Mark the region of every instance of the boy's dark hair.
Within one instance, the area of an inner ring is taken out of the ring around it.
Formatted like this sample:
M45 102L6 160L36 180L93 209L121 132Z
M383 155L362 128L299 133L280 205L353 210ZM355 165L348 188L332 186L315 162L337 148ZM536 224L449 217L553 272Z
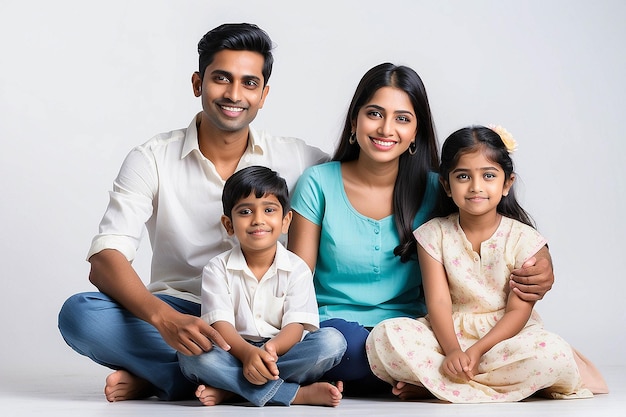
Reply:
M219 26L206 33L198 43L199 63L199 73L201 78L203 78L206 67L212 63L215 54L223 50L250 51L260 53L264 58L264 64L262 72L264 78L263 85L267 85L269 79L272 71L273 61L272 49L273 47L272 42L268 34L257 26L253 24L245 23L227 23Z
M281 204L283 212L283 217L287 214L290 208L288 187L285 180L276 172L264 166L249 166L234 173L225 183L222 195L223 214L232 219L232 210L239 200L247 197L253 193L258 198L268 195L274 195Z

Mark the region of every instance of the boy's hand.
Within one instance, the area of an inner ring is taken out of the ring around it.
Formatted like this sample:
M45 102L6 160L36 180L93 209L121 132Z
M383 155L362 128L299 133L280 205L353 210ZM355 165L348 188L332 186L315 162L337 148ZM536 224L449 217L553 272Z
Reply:
M274 360L273 366L275 367L276 365L275 363L278 359L277 350L275 344L270 340L263 346L264 350L272 356Z
M278 369L276 365L276 361L272 355L262 348L252 347L245 356L243 363L243 369L244 377L251 383L257 385L262 385L269 381L278 379Z

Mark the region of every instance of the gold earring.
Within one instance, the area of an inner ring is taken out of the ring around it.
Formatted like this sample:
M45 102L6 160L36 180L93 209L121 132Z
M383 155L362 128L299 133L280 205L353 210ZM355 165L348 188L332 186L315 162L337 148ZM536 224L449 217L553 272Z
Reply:
M415 155L417 147L416 142L414 141L412 142L411 142L409 146L408 151L411 156Z
M350 145L354 145L356 142L356 133L354 132L352 132L350 136L348 141Z

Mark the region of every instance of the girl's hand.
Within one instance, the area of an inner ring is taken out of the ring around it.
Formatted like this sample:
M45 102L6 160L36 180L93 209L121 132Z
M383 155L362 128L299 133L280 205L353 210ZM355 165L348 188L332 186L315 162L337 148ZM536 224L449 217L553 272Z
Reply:
M468 379L473 379L478 373L478 367L482 354L476 350L471 347L465 351L466 354L470 360L467 369L463 369Z
M444 373L454 380L462 380L466 382L470 379L466 371L470 370L471 357L461 350L459 349L452 352L446 356L442 365Z

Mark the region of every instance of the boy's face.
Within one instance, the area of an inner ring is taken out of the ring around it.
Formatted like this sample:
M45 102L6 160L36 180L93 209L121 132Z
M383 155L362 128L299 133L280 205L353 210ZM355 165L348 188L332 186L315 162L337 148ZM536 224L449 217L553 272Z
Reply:
M228 234L236 236L243 250L248 252L274 249L281 234L287 233L292 216L291 210L283 217L283 208L278 200L274 195L270 194L257 198L252 194L239 200L234 206L230 217L223 215L221 220Z

